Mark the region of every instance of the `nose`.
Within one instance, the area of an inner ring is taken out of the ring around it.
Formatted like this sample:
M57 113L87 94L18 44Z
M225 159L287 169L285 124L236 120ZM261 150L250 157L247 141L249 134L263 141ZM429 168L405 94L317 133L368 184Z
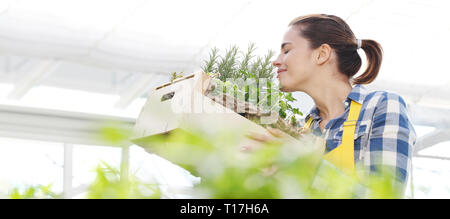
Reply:
M278 68L281 66L280 58L278 55L277 59L272 62L272 65Z

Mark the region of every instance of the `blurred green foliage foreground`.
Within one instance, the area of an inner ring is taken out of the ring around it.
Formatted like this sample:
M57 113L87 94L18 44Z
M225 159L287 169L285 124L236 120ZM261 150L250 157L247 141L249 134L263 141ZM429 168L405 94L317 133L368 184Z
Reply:
M305 132L298 141L289 140L289 138L273 138L263 143L245 141L242 133L245 129L224 127L198 125L190 123L165 134L151 136L134 141L137 144L147 149L149 153L154 153L184 168L194 175L201 177L201 182L192 189L191 195L196 198L241 198L250 199L307 198L402 198L401 186L399 188L389 171L380 171L379 175L362 175L357 179L347 176L322 159L323 149L319 145L323 145L323 140ZM250 150L242 151L242 146L250 146Z
M121 179L121 175L119 169L111 166L103 162L97 166L95 170L96 174L95 180L90 184L87 190L86 198L93 199L153 199L162 197L158 188L158 187L153 184L145 183L140 181L132 174L125 180ZM12 189L9 193L9 198L14 199L60 199L64 198L64 193L57 193L52 191L52 184L48 185L31 185L19 188L17 187Z
M193 198L221 198L268 199L291 198L402 198L401 190L396 185L390 174L371 175L356 180L343 174L322 160L320 150L315 149L316 139L309 135L303 136L299 142L295 142L275 138L264 143L253 145L252 150L242 151L237 132L241 130L225 128L213 131L193 125L177 129L166 134L151 136L135 141L149 152L154 153L184 168L194 175L201 177L201 182L194 187L190 193ZM160 198L161 194L157 185L141 181L132 174L125 180L120 180L120 171L102 162L96 170L97 176L88 188L87 197L95 199L106 198ZM24 189L13 189L9 194L11 198L61 198L62 194L55 194L50 191L51 186L34 186ZM110 141L120 142L130 139L130 133L115 127L107 127L102 130L102 137Z

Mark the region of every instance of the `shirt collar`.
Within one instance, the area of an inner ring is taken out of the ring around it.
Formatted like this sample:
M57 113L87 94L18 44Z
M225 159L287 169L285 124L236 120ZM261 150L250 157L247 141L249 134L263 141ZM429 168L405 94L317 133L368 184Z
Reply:
M358 84L356 84L351 91L347 97L347 99L350 99L361 104L362 104L367 94L367 89L365 86Z
M367 89L365 86L358 84L356 84L352 89L351 91L344 102L344 103L347 102L348 103L347 108L350 103L351 101L352 100L361 104L362 104L367 94ZM321 119L319 115L319 111L317 107L314 105L307 117L305 119L306 122L310 117L312 117L314 121L315 120Z

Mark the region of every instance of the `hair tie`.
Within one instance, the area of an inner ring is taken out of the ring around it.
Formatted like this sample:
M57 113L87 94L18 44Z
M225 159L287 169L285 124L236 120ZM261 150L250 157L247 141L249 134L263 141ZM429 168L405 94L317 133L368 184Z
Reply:
M357 39L357 49L360 49L362 44L362 40L361 39Z

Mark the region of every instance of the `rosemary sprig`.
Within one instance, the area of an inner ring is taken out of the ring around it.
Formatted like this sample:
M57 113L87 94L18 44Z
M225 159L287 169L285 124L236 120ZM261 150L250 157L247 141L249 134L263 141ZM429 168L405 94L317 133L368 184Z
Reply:
M274 106L278 107L279 116L285 121L293 127L298 127L298 122L297 117L302 115L298 108L291 107L291 103L295 100L290 93L284 93L278 90L276 93L271 93L272 89L276 89L273 82L274 78L274 67L272 62L275 52L270 50L262 57L255 57L253 54L256 49L255 43L249 43L249 45L246 52L240 52L237 46L232 46L226 51L224 56L220 56L217 48L213 48L210 54L208 62L206 60L202 69L208 73L217 73L218 77L215 78L228 86L221 86L222 90L218 92L228 93L231 95L236 97L238 92L244 95L244 101L250 101L250 92L249 85L231 84L225 80L230 79L241 79L246 80L250 78L255 80L254 85L257 89L256 104L262 108L268 108L264 105L272 106L270 110L274 110ZM260 79L267 79L267 84L260 91ZM276 95L275 101L278 103L276 105L272 104L272 95Z
M274 51L270 50L269 50L267 54L265 56L263 60L261 60L260 67L258 74L258 78L273 78L274 74L273 72L274 68L271 61L274 55Z
M228 50L227 50L225 55L224 57L220 57L220 61L219 61L217 70L220 74L219 78L223 81L224 81L228 78L235 78L236 76L235 74L237 62L238 46L233 46Z
M202 70L206 73L216 73L216 61L218 57L218 54L219 50L215 47L214 47L211 52L209 57L209 61L205 61L204 67L203 65Z
M240 67L238 73L243 76L242 77L244 80L248 78L249 77L248 73L250 66L250 62L253 57L255 57L251 54L256 50L255 43L250 43L248 47L248 49L246 53L244 54L242 62L240 63Z

